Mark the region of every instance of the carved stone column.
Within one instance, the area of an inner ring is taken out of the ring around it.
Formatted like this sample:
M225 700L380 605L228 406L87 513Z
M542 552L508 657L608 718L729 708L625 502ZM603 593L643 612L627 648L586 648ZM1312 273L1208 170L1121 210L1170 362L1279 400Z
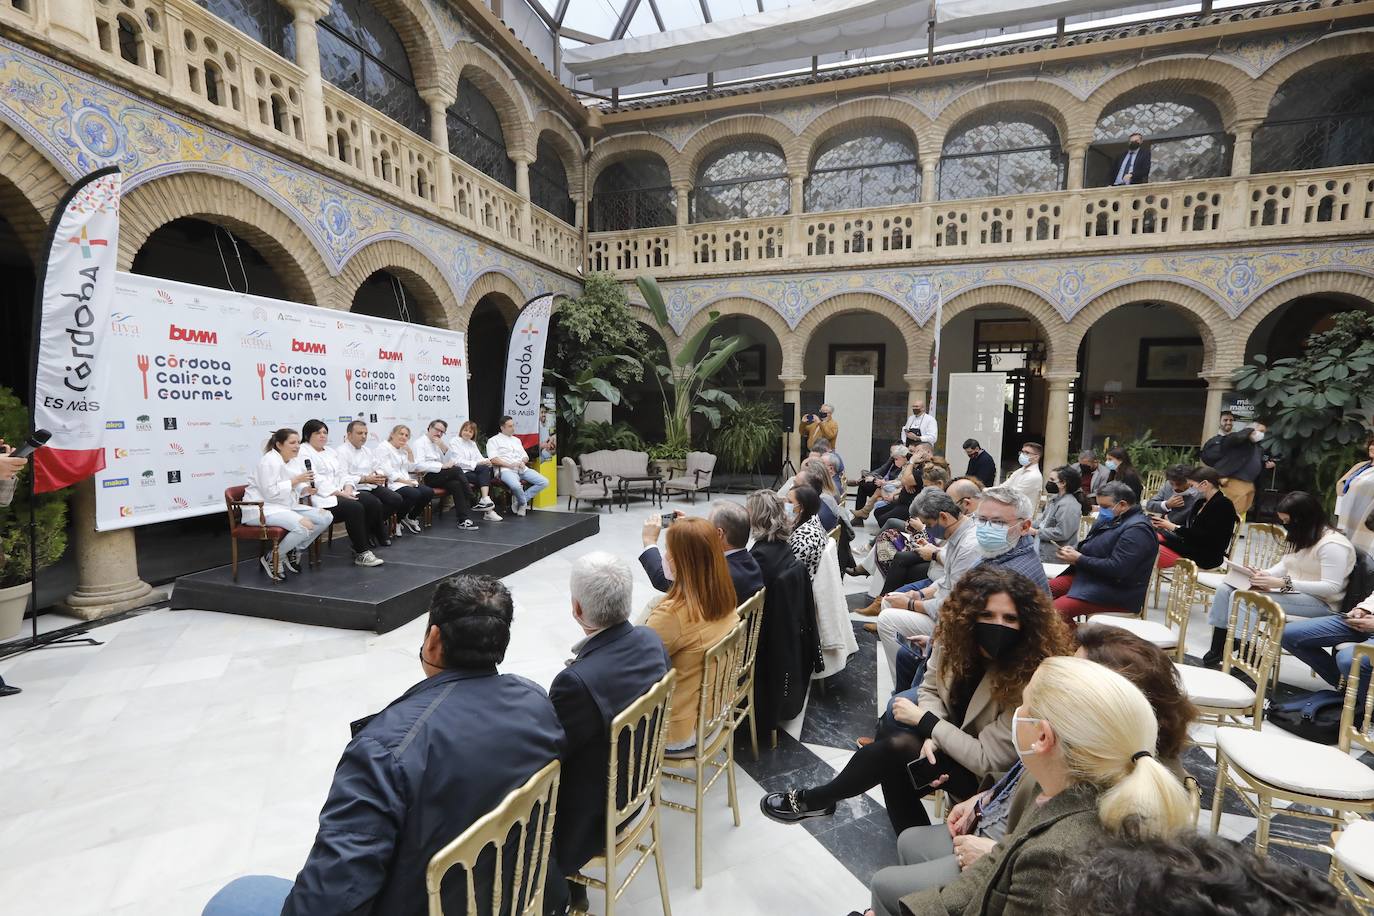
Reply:
M1052 468L1067 464L1068 457L1070 417L1069 408L1069 396L1077 374L1047 376L1046 381L1048 389L1045 452L1042 463L1042 468Z
M782 375L778 378L784 385L784 402L792 405L792 432L785 435L785 450L784 459L792 459L795 466L800 444L800 398L801 386L805 380L805 376L797 375Z
M790 201L789 212L794 215L804 212L804 196L806 173L793 173L789 175L790 189Z
M294 14L295 51L297 64L305 72L302 105L307 144L316 153L327 156L327 144L325 126L323 90L318 44L317 20L328 14L331 4L326 0L284 0L284 5Z
M95 620L143 605L150 599L151 586L138 577L135 538L132 528L100 533L95 530L95 485L93 477L77 485L71 502L73 543L77 566L78 585L61 605L62 609L84 620Z
M1086 153L1088 148L1088 144L1075 144L1066 148L1068 159L1067 190L1081 190L1084 186Z
M1254 131L1262 122L1252 119L1239 121L1233 126L1234 142L1231 173L1233 177L1247 176L1251 174L1252 160L1252 144Z
M675 193L676 207L676 226L687 226L690 222L690 198L691 184L687 182L677 182L672 186Z
M1229 373L1205 376L1208 385L1206 398L1206 402L1199 444L1204 444L1216 433L1225 395L1233 389L1231 377Z
M938 175L939 157L930 157L920 159L922 188L921 202L935 202L938 198Z
M420 94L429 107L429 124L432 142L438 149L435 160L438 204L441 209L454 209L452 170L448 141L447 118L447 109L456 100L453 93L438 87L421 89Z

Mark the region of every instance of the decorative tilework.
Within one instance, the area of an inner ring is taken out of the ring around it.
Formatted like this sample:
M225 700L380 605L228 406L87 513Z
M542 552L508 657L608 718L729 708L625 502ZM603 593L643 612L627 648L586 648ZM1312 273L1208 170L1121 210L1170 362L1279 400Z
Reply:
M493 270L510 277L529 298L546 291L577 295L577 282L510 254L501 249L389 204L141 99L0 38L0 117L46 153L71 179L103 165L118 164L125 173L125 191L162 176L184 172L210 172L241 183L273 202L301 226L335 276L353 254L374 241L392 237L418 249L443 270L459 303L478 276Z
M1245 39L1226 39L1221 42L1214 56L1235 65L1254 77L1259 77L1283 58L1320 39L1327 33L1321 32L1302 32L1285 35L1274 35Z
M475 41L474 37L463 22L445 0L423 0L423 4L437 25L444 48L449 51L460 41Z

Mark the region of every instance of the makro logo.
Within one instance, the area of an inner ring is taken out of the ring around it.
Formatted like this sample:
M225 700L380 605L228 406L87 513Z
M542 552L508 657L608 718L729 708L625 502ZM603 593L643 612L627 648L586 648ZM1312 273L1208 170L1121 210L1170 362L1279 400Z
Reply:
M118 478L109 478L102 480L102 488L113 488L128 487L130 478L124 477Z
M317 342L305 341L293 338L291 346L291 352L318 354L323 355L327 353L327 348L326 344Z
M125 428L125 422L121 420L107 420L105 423L105 430L121 430Z
M217 332L181 327L174 325L169 326L169 340L208 345L217 345L218 341Z
M460 367L462 364L462 359L459 357L451 357L445 354L442 358L442 365L447 366Z
M403 360L403 353L400 351L392 351L379 349L377 358L381 361L399 361Z
M135 316L129 313L113 312L110 317L112 334L118 336L137 338L141 336L140 326L135 321Z
M167 451L167 455L180 456L185 454L185 449L179 444L174 442L169 444Z

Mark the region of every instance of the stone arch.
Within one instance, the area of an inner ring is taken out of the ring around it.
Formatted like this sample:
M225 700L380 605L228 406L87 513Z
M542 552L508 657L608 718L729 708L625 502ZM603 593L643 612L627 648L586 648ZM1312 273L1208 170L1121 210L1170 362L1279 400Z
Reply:
M386 270L406 282L408 291L415 295L419 303L418 315L424 323L440 328L453 328L457 313L457 302L450 284L441 269L428 257L417 249L397 239L383 239L366 245L351 256L336 279L341 294L339 307L350 309L360 286L377 271Z
M538 157L535 153L539 142L546 134L558 152L566 172L569 191L574 197L581 197L583 190L584 164L583 145L577 134L563 118L545 108L536 115L531 132L531 161Z
M737 141L764 140L775 144L784 156L786 172L790 173L801 168L788 149L794 145L795 135L781 123L772 118L761 115L752 114L733 116L712 122L699 130L689 139L680 155L688 180L695 182L700 165L707 156Z
M293 300L326 307L343 307L330 300L335 287L325 260L314 241L287 212L246 185L220 175L186 172L145 181L123 194L118 264L120 270L130 270L136 255L154 231L176 219L188 217L201 219L227 227L255 247L279 276Z
M845 313L862 312L875 314L890 321L901 335L907 356L906 371L910 374L916 366L928 365L932 336L922 328L912 316L893 301L873 292L846 292L829 298L811 308L799 323L791 336L792 350L784 349L784 364L782 376L802 377L806 353L817 330L831 318ZM924 349L926 362L919 362L918 354Z
M1036 324L1046 341L1046 372L1055 371L1065 352L1074 352L1066 343L1068 331L1062 314L1040 295L1021 287L1000 284L972 288L959 293L946 300L942 307L943 326L947 326L962 313L979 307L1010 308L1022 312ZM929 367L934 334L926 334L921 337L919 346L912 351L909 363L910 367ZM1073 369L1073 357L1069 356L1067 360L1069 368Z
M1086 106L1066 90L1052 83L1036 80L1009 80L975 88L955 99L937 118L932 129L932 155L940 155L950 130L966 117L984 108L1001 105L1033 112L1049 119L1058 132L1061 147L1091 140L1095 118L1090 124Z
M456 99L457 82L464 77L474 84L494 107L500 119L508 154L513 158L526 154L533 161L537 133L532 128L534 113L527 97L514 76L505 65L485 48L472 42L459 42L451 52L452 78L446 85L450 87L451 97Z
M494 270L482 274L471 283L463 295L461 309L457 312L452 329L466 332L474 310L483 297L493 293L499 294L502 299L500 306L503 315L509 322L513 321L530 297L510 276Z
M1237 359L1237 366L1254 331L1266 317L1287 303L1306 296L1341 295L1357 298L1374 305L1374 277L1357 272L1323 270L1309 273L1277 283L1258 295L1234 321L1232 335L1241 354Z
M677 338L676 346L669 344L674 357L680 352L685 343L707 325L712 311L720 312L719 317L741 316L756 319L762 323L771 331L781 350L783 362L778 375L786 375L794 360L797 373L801 372L801 361L805 353L792 358L797 346L796 335L777 311L761 301L745 297L731 297L713 302L693 315Z
M1090 120L1088 139L1107 108L1123 95L1151 85L1165 83L1172 90L1191 92L1215 103L1225 125L1232 126L1242 111L1248 110L1252 84L1251 78L1237 67L1214 59L1188 56L1155 60L1135 66L1111 78L1091 94L1082 104L1084 112Z
M422 0L373 0L373 4L395 29L405 48L419 90L448 85L457 79L451 75L447 54L442 46L440 29Z
M1274 95L1282 84L1298 73L1314 65L1334 59L1374 54L1374 33L1362 32L1353 34L1332 35L1318 40L1288 55L1277 62L1253 84L1252 108L1246 115L1261 121L1266 118Z
M1079 311L1068 324L1057 370L1071 371L1068 361L1076 358L1079 345L1095 323L1111 311L1125 305L1155 302L1175 307L1189 318L1198 331L1204 346L1203 374L1210 374L1237 366L1245 343L1241 340L1238 351L1231 327L1234 321L1213 299L1198 290L1183 284L1157 280L1151 280L1123 285L1098 295Z
M19 133L0 121L0 177L0 210L11 225L36 266L43 258L42 250L47 222L69 186L68 178L36 147L31 144Z
M603 170L614 163L640 153L648 153L660 157L668 168L671 181L675 184L691 181L691 175L685 171L681 154L667 141L657 136L644 132L615 135L596 144L587 165L587 185L590 191Z
M910 137L915 144L918 157L929 157L934 136L932 121L921 110L910 104L892 98L861 98L832 107L818 117L798 136L791 141L792 149L785 147L790 167L802 166L809 171L818 146L838 133L857 125L876 123L896 129Z

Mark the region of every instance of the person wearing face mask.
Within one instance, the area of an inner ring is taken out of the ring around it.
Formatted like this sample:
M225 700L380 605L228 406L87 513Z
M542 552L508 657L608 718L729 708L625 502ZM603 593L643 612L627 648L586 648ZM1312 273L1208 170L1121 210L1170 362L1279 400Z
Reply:
M1325 618L1338 614L1356 558L1354 548L1348 539L1330 524L1325 509L1317 498L1306 492L1296 491L1284 496L1278 503L1276 514L1287 533L1285 553L1278 563L1267 570L1250 570L1250 588L1264 593L1279 604L1291 625L1295 618ZM1212 645L1203 658L1203 666L1219 668L1224 653L1233 587L1223 583L1217 589L1208 617L1212 629Z
M1010 719L1034 670L1046 659L1069 652L1068 634L1039 585L1011 570L987 567L970 571L953 590L941 616L927 675L917 692L896 696L878 725L874 742L860 749L833 780L821 785L770 794L761 799L762 812L771 819L788 824L835 813L837 803L881 785L888 817L897 835L911 827L930 824L922 799L940 787L959 800L973 795L983 779L1001 774L1016 761Z
M1107 450L1107 458L1103 465L1109 472L1108 482L1120 482L1126 484L1134 491L1137 503L1143 498L1144 483L1130 460L1129 453L1123 448L1119 446Z
M996 471L996 464L992 456L982 448L978 440L970 438L963 443L962 447L968 459L966 475L977 478L984 487L990 487L995 483Z
M806 568L810 577L814 578L824 553L828 537L826 529L822 527L818 517L821 505L817 491L809 486L792 487L785 497L785 509L790 527L789 544L798 561Z
M1186 470L1184 486L1198 497L1182 522L1174 522L1169 517L1159 516L1152 518L1152 523L1159 533L1160 547L1158 565L1161 569L1171 568L1180 557L1192 560L1201 569L1212 569L1221 565L1229 549L1232 534L1238 521L1234 507L1220 489L1220 478L1213 468L1201 466Z
M900 438L905 441L913 435L918 441L934 448L938 435L938 424L934 417L925 410L925 402L921 400L914 400L911 405L911 413L902 429Z
M1200 497L1197 491L1191 487L1188 481L1188 475L1192 469L1191 465L1177 464L1166 469L1166 479L1155 496L1146 502L1146 512L1154 516L1162 516L1177 525L1183 525L1190 514L1191 510Z
M1233 504L1239 517L1244 519L1254 501L1256 481L1263 470L1274 466L1273 462L1265 458L1262 444L1267 432L1266 423L1257 420L1250 428L1234 429L1234 418L1228 423L1227 415L1223 414L1221 432L1206 442L1199 453L1200 461L1216 470L1222 481L1222 490Z
M1057 551L1060 546L1074 547L1077 543L1080 524L1084 508L1080 491L1081 479L1076 466L1066 465L1052 470L1044 486L1049 498L1029 533L1037 539L1039 556L1043 562L1057 562Z
M1143 604L1160 545L1153 527L1139 505L1135 491L1123 482L1110 482L1103 485L1097 496L1098 519L1078 547L1060 547L1057 552L1058 562L1067 563L1072 568L1049 582L1056 609L1071 623L1076 617L1103 612L1137 614Z
M1006 836L1015 831L1024 816L1034 810L1042 788L1018 760L993 786L953 807L943 824L909 828L898 837L899 865L879 870L870 882L874 916L899 916L901 897L952 882L989 852ZM1144 694L1154 711L1160 728L1154 756L1181 780L1187 775L1180 758L1191 743L1187 729L1199 714L1182 689L1180 680L1167 653L1147 641L1120 628L1091 624L1078 629L1076 656L1101 664L1127 678Z
M1027 442L1021 448L1017 457L1019 467L1011 473L1003 483L1003 486L1010 487L1025 496L1032 507L1037 506L1043 489L1044 482L1040 464L1043 454L1043 447L1039 443Z
M889 458L885 463L861 478L856 487L853 520L863 520L874 509L879 498L878 493L886 484L897 479L911 452L905 445L895 444L890 447Z
M1145 144L1143 134L1136 132L1129 136L1127 148L1114 164L1112 185L1119 186L1148 183L1151 164L1150 148Z
M806 451L822 441L832 447L836 445L838 440L838 424L833 415L833 407L828 404L822 404L816 413L810 413L805 415L801 424L801 432Z
M1054 657L1044 660L1024 688L1020 707L1012 714L1012 748L1041 790L1031 807L997 847L949 883L900 898L901 908L914 916L947 916L975 912L989 916L1037 916L1056 912L1055 890L1064 879L1067 862L1116 836L1142 839L1169 838L1190 827L1192 816L1190 798L1180 779L1155 756L1160 737L1155 711L1142 691L1120 674L1085 658Z

